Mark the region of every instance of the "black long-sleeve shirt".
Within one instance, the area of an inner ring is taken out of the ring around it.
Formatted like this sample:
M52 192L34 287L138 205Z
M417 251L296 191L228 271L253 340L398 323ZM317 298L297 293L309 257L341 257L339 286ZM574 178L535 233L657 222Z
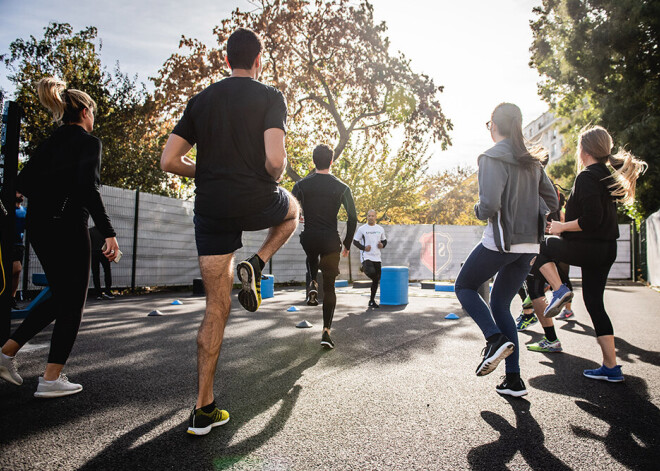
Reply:
M116 236L102 201L99 189L102 145L100 140L86 131L80 125L61 125L52 135L41 144L20 173L17 180L17 190L28 197L28 219L37 220L47 218L59 217L86 225L90 215L105 238Z
M608 186L613 182L610 171L605 164L597 163L589 166L582 170L577 176L570 196L566 206L565 221L577 220L582 231L572 232L562 232L562 238L571 239L616 240L619 236L619 231L617 221L616 203Z
M346 210L348 217L346 235L343 242L344 247L349 251L357 224L357 216L354 202L350 188L334 176L330 174L323 174L315 173L297 182L292 191L293 195L300 201L305 219L304 225L305 231L330 232L337 233L337 215L342 204Z

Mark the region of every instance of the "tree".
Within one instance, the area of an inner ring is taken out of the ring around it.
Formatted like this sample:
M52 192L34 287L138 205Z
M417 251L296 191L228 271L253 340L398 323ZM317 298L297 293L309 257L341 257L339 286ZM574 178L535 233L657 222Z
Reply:
M96 42L97 30L91 26L75 33L70 25L65 23L51 23L46 27L42 40L32 36L27 40L17 39L10 44L9 51L0 58L12 73L9 78L16 88L16 99L23 111L23 123L21 129L21 149L23 155L29 156L44 139L57 127L48 111L40 104L36 90L36 82L46 76L55 76L64 80L69 88L77 88L89 94L97 103L94 134L103 142L102 183L125 188L141 188L152 193L167 194L175 193L166 183L166 175L159 169L158 162L164 132L158 133L158 125L154 120L154 104L144 87L122 73L118 64L111 75L102 66Z
M263 81L274 85L285 94L290 112L288 145L289 159L287 174L295 181L308 170L312 148L319 142L333 141L337 158L344 158L347 150L360 154L369 153L373 157L386 151L386 143L395 129L400 129L406 142L412 142L416 149L424 148L431 142L440 141L443 147L450 145L451 122L444 117L438 95L443 91L428 76L413 72L405 55L390 53L385 23L374 23L372 4L365 0L354 2L346 0L254 0L255 9L245 12L237 9L214 29L218 44L217 48L209 48L194 39L182 38L180 46L190 52L172 55L154 79L156 103L167 118L179 115L188 99L211 83L229 74L223 64L228 36L239 27L247 27L259 32L265 42ZM405 155L404 151L390 154L393 159ZM349 145L359 137L361 148ZM349 156L349 160L357 164L363 160Z
M558 115L568 118L573 138L585 124L602 124L612 135L616 144L624 146L649 163L649 170L638 182L638 204L642 214L647 215L657 210L660 203L660 109L660 44L660 3L656 0L543 0L542 6L534 9L537 19L531 23L534 39L530 50L532 54L530 65L537 68L542 77L538 91Z
M430 224L463 225L483 225L484 223L476 218L474 211L474 206L478 201L478 182L476 170L470 167L457 167L456 169L444 171L431 176L424 182L423 199L426 203L423 216L419 222Z

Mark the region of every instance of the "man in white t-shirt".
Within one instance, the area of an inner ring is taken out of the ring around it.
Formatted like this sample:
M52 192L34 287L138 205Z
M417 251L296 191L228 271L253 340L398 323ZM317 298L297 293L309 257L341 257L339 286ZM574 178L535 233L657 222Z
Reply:
M367 223L359 228L355 233L353 243L356 247L360 249L360 254L363 271L372 281L370 302L368 307L375 308L381 307L375 302L375 297L379 284L381 276L381 251L387 244L386 236L382 227L376 224L377 215L375 209L370 209L367 214Z

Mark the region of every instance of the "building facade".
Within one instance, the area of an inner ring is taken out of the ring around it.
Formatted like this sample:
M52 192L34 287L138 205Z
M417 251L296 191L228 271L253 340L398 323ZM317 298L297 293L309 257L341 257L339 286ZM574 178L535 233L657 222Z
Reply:
M559 160L562 155L562 150L564 142L559 130L561 122L560 119L556 118L552 112L547 111L523 128L523 134L526 139L535 144L539 144L547 150L549 155L549 163L553 163Z

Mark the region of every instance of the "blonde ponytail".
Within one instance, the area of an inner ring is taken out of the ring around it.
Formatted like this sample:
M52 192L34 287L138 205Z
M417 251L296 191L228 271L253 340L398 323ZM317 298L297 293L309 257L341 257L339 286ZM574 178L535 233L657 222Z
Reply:
M94 113L96 109L96 103L88 94L82 91L74 89L67 89L65 81L52 77L47 77L40 80L37 84L37 90L40 101L51 113L55 122L62 122L66 124L79 122L81 118L80 114L83 109L88 109Z
M37 84L37 91L41 104L49 110L53 116L53 121L57 122L61 121L65 111L65 104L62 98L62 92L64 92L66 88L66 83L53 77L47 77L40 80Z
M613 190L611 194L616 197L625 204L633 203L635 196L637 178L647 170L648 164L621 148L617 154L608 156L608 162L615 170L612 176L615 182L608 186Z
M629 152L622 149L616 154L612 156L613 141L606 129L600 126L595 126L585 129L579 134L577 151L578 157L577 161L580 162L579 155L583 151L590 155L600 163L609 163L615 170L612 175L613 183L607 186L612 190L611 194L624 204L629 204L634 202L637 178L645 172L648 167L647 163L637 158Z

